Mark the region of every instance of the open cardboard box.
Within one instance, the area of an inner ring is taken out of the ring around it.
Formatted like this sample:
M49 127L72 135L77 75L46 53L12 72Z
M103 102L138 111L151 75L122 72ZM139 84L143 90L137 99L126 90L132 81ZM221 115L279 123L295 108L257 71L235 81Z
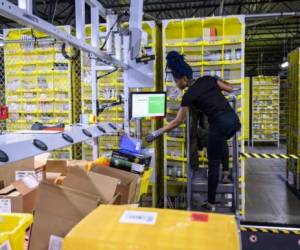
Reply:
M36 180L32 179L34 180L30 180L31 183L26 183L23 181L18 181L14 182L10 185L0 190L0 213L31 213L33 210L35 202L36 196L37 187L38 183L37 182L33 184L32 183Z
M121 204L131 204L136 202L135 198L136 196L137 185L140 178L138 174L136 174L129 172L109 167L104 167L92 166L91 171L102 175L108 176L119 179L120 181L118 184L117 189L117 193L118 191L121 195Z
M106 203L120 203L120 193L117 192L117 186L120 182L120 180L112 177L87 171L79 167L69 167L67 175L63 182L63 186L64 186L81 191L87 193L98 196Z
M0 181L3 181L5 187L9 185L13 182L19 180L21 180L27 176L32 176L37 179L36 180L40 182L44 180L45 178L45 174L44 170L49 154L42 154L42 155L34 157L32 157L22 160L5 165L0 168Z
M79 166L83 168L88 164L88 161L84 160L48 160L45 167L46 177L46 182L50 184L55 184L57 180L65 179L62 177L66 176L68 169L68 167L77 166Z
M101 203L101 199L97 196L92 195L69 188L45 183L41 183L38 189L37 198L34 213L34 223L32 227L29 248L29 250L48 250L49 244L52 245L54 240L59 241L59 239L64 237L77 223L92 211Z

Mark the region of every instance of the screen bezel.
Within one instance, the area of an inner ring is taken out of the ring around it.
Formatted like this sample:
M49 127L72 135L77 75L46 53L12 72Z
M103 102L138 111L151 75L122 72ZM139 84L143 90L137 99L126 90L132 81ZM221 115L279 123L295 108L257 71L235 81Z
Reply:
M151 118L164 118L166 117L167 109L167 92L163 91L155 92L147 91L149 92L130 92L129 107L129 114L130 120L133 119ZM155 94L164 94L165 98L165 104L164 115L162 116L151 116L147 117L133 118L132 115L132 98L134 94L144 95Z

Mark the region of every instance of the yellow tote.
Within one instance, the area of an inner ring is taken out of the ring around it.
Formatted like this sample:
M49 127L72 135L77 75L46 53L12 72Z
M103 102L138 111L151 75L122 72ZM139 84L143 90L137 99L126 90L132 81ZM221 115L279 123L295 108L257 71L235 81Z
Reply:
M174 210L145 208L140 208L121 206L101 205L77 225L71 231L65 238L63 242L63 250L80 250L84 249L95 250L158 250L240 250L239 235L235 216L207 213L191 212Z

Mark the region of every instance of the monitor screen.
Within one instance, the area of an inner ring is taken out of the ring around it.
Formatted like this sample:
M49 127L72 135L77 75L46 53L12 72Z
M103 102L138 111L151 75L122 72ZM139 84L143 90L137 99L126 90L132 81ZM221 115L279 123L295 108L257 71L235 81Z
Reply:
M130 105L130 110L131 118L155 117L165 117L166 113L166 93L164 92L133 92L132 94L131 92Z

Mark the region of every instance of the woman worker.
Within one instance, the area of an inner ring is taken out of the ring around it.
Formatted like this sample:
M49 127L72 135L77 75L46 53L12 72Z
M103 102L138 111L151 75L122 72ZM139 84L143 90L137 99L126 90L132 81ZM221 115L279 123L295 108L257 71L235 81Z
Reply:
M177 127L186 120L189 108L195 108L202 111L208 118L209 126L207 149L208 159L208 201L202 207L214 211L216 202L215 200L216 192L219 180L219 169L222 161L229 158L227 140L231 138L241 127L241 125L238 117L222 93L221 91L232 92L233 88L227 83L218 77L206 76L199 77L198 79L193 79L193 72L191 67L184 61L184 57L175 51L170 51L166 57L168 69L172 71L171 72L177 87L181 90L188 88L182 98L181 106L177 114L176 118L167 125L151 133L146 139L149 143L164 133L172 130Z

